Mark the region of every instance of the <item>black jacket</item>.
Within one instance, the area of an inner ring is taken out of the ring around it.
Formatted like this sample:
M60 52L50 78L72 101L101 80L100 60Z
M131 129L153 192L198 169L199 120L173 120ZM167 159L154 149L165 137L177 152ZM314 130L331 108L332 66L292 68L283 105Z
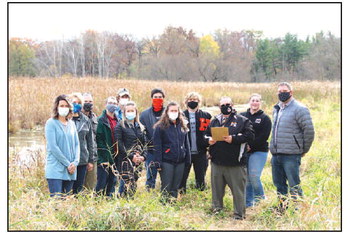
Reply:
M268 115L267 115L261 110L260 110L252 115L250 112L250 108L245 112L241 113L241 115L246 117L250 120L253 125L253 127L255 134L255 138L253 142L249 143L249 145L251 149L252 150L248 152L262 151L267 152L268 150L268 143L267 141L269 137L271 130L272 123L271 120Z
M209 146L209 154L210 152L212 162L218 165L227 166L240 166L245 165L243 160L238 158L242 155L241 150L241 145L244 149L244 143L246 143L254 140L254 131L251 123L245 116L237 115L234 111L233 113L231 113L224 126L229 128L229 133L232 137L232 143L228 143L224 141L218 141L213 145ZM222 114L218 114L212 121L206 133L206 140L209 141L209 137L211 137L211 127L221 127L220 122Z
M115 131L115 137L117 140L118 144L117 167L118 170L121 171L121 166L122 162L128 159L132 160L137 150L146 160L146 154L147 154L145 145L146 141L146 137L139 124L135 121L134 127L129 127L131 126L124 121L125 127L123 127L121 123L118 124ZM134 163L131 164L135 165Z
M178 121L176 125L171 122L168 128L163 129L159 126L155 128L153 137L154 143L154 148L155 162L162 163L160 162L165 162L173 164L179 164L183 162L188 166L191 162L191 157L188 136L188 132L184 132L180 125Z
M204 153L206 153L207 149L209 145L207 141L204 137L207 129L210 123L210 121L212 117L210 113L200 110L199 110L195 112L196 124L197 146L198 152L199 154ZM190 121L187 126L190 130L188 134L189 134L189 142L191 146L192 144L190 134L191 134ZM189 121L189 111L185 109L184 113L186 117Z

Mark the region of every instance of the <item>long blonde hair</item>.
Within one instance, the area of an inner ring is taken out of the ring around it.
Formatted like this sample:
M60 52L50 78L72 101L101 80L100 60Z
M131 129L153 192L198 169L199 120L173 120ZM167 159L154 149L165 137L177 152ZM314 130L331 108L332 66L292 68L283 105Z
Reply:
M178 108L178 114L179 114L177 119L180 123L181 128L183 132L187 132L189 131L182 112L178 103L172 101L170 102L169 102L162 114L160 120L154 125L154 129L155 128L159 126L161 129L165 129L169 127L171 121L168 115L169 108L172 106L177 106Z
M123 117L120 123L124 129L125 127L125 122L127 121L126 116L125 107L128 106L134 106L135 108L136 113L135 122L137 122L140 126L142 132L144 129L144 127L141 123L139 119L139 112L137 108L136 103L133 101L128 101L124 107L124 110L122 114L123 114Z

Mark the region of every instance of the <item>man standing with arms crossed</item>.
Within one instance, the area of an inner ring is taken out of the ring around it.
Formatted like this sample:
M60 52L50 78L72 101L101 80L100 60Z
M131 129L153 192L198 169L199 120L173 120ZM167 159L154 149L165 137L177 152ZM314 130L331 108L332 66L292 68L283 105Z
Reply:
M303 196L303 192L300 185L300 181L299 170L301 162L301 158L308 152L314 139L314 129L311 117L308 108L297 101L293 97L293 90L291 85L287 82L283 82L278 85L278 93L279 103L275 105L273 115L274 120L272 135L272 139L270 143L270 151L273 156L271 161L273 182L277 189L277 193L280 199L280 211L283 212L287 207L286 198L288 194L288 186L292 198L296 199Z

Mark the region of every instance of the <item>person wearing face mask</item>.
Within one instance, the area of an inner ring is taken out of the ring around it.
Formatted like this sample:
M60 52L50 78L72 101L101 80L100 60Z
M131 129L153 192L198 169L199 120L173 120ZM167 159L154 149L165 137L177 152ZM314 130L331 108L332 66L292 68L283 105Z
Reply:
M165 97L164 90L156 88L151 91L152 106L141 113L140 117L140 121L145 128L147 141L146 144L148 148L147 154L147 158L145 163L146 167L146 186L147 190L153 189L155 188L157 173L157 169L159 168L159 164L151 163L154 159L153 135L154 131L154 126L157 121L159 121L164 110L163 103Z
M189 166L191 161L191 156L188 135L188 131L187 124L184 120L182 112L181 112L178 104L174 102L170 102L167 106L159 121L154 126L154 135L153 139L154 143L154 160L150 162L159 164L158 170L160 171L161 183L161 188L163 199L161 200L169 201L171 197L176 200L183 175L185 166Z
M202 191L206 188L205 181L205 176L208 164L207 153L208 144L204 138L204 134L209 126L210 122L212 116L207 112L200 110L199 106L201 102L201 95L196 92L191 92L186 95L185 100L185 104L188 108L183 112L188 120L187 126L189 129L189 139L191 151L191 165L186 167L185 168L184 175L180 186L180 190L185 193L187 180L190 172L191 166L193 164L195 176L196 184L195 188Z
M87 172L85 178L84 187L85 187L90 190L92 190L95 188L97 179L97 148L96 141L97 119L97 115L94 113L93 108L94 107L93 102L93 98L91 94L89 93L84 93L83 96L83 104L82 113L86 115L88 117L91 124L92 129L93 133L93 165L91 169L91 167L89 163L88 162L87 168Z
M56 97L54 102L52 116L46 123L45 128L45 135L47 146L47 155L45 169L45 176L47 180L51 197L62 197L71 191L73 184L76 179L77 175L76 169L79 163L80 157L80 150L79 137L74 122L70 120L72 113L71 106L66 95L61 95Z
M252 142L247 145L248 150L247 151L248 158L247 167L247 172L248 176L246 190L246 207L250 207L257 203L262 199L265 199L264 189L260 179L262 171L266 162L268 154L268 143L267 141L269 137L271 129L271 121L268 115L265 114L263 110L261 110L261 95L255 93L250 96L249 101L250 108L245 112L241 113L241 115L247 117L252 123L255 134L255 138Z
M246 211L245 200L246 183L247 175L245 161L242 159L244 150L246 143L250 142L254 140L254 131L251 122L246 117L236 114L236 112L233 108L233 103L230 97L222 97L220 101L220 106L221 114L217 115L211 122L206 132L205 136L209 144L209 153L211 157L211 176L212 198L212 209L215 214L223 209L223 199L226 185L228 185L231 191L233 197L234 211L234 219L239 220L243 220L245 217L245 209ZM222 140L218 141L213 140L211 132L211 127L227 127L229 136L223 136Z
M81 112L82 108L82 95L79 93L74 93L69 96L72 101L73 105L73 115L72 119L76 126L79 138L80 148L80 160L79 164L77 168L77 178L74 182L73 187L73 194L77 194L82 190L84 182L87 169L92 171L93 167L94 154L93 149L94 145L93 138L93 133L91 124L88 117Z
M116 166L115 168L116 160L116 156L118 152L118 147L117 140L115 136L116 126L117 128L118 121L117 117L115 113L118 103L114 96L110 96L106 101L106 108L98 118L98 122L96 134L97 152L98 157L97 162L97 182L95 190L99 194L103 193L105 195L110 197L114 195L116 183Z
M310 150L315 134L311 116L307 107L303 105L293 98L293 90L291 84L283 82L278 85L278 93L279 103L274 106L273 119L272 138L270 144L270 151L272 155L272 159L271 161L273 182L277 189L277 193L280 201L279 211L283 212L288 206L288 190L293 200L303 196L303 193L300 184L299 170L301 162L301 158Z
M131 100L131 96L128 90L129 89L124 88L120 88L117 93L116 100L117 98L118 103L118 107L116 111L116 114L118 118L118 120L122 120L123 115L124 107L125 106L127 102Z
M115 133L118 143L117 168L120 174L120 179L118 195L122 197L124 196L131 197L136 191L136 183L139 177L142 168L141 164L145 161L146 157L147 150L145 146L146 141L146 137L144 133L144 126L140 123L138 111L134 102L130 101L124 105L123 119L117 127Z

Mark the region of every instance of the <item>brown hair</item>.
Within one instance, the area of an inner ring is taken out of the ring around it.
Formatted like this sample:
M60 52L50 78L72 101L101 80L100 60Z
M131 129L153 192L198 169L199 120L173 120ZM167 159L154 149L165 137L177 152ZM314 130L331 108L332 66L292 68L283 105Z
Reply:
M255 93L251 94L251 96L249 97L249 101L254 97L258 97L260 101L262 100L262 96L261 95L257 93Z
M58 119L59 115L58 110L58 106L60 101L63 100L67 102L69 106L69 112L67 116L66 117L67 120L72 114L72 106L70 102L68 100L68 96L63 94L64 95L60 95L56 97L53 104L52 113L52 118L57 119Z
M161 129L165 129L169 127L171 121L168 115L169 108L172 106L177 106L178 108L179 115L177 119L177 121L179 121L183 132L187 132L188 130L187 125L185 122L185 120L182 112L178 103L172 101L170 102L169 102L164 111L160 119L154 126L154 128L158 127L158 125Z
M286 86L290 91L293 91L293 88L291 84L287 82L280 82L278 85L278 87L282 86Z

